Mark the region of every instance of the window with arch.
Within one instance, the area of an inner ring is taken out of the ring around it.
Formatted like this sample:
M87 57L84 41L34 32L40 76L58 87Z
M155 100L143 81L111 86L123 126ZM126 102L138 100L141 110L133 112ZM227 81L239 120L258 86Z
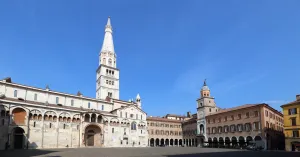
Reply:
M34 100L37 101L37 94L35 92L34 96Z
M112 64L112 60L110 59L109 58L108 62L111 67Z
M106 65L106 58L103 58L103 63L102 64Z
M88 102L88 108L92 107L90 106L90 102Z
M110 81L106 80L106 84L108 84L108 82Z
M74 106L74 100L71 100L71 106Z
M14 90L14 97L17 97L18 91L16 90Z
M112 85L114 85L114 81L112 81Z
M136 119L138 119L138 114L136 114Z
M101 109L104 110L104 105L102 105Z
M131 124L131 130L136 130L136 124L137 123L133 122Z
M122 119L122 111L120 111L120 116Z

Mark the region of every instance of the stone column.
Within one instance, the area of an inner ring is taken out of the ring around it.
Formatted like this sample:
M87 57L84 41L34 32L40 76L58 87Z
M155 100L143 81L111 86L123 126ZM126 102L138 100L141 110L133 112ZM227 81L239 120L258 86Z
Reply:
M95 122L98 123L98 114L96 114L96 117Z

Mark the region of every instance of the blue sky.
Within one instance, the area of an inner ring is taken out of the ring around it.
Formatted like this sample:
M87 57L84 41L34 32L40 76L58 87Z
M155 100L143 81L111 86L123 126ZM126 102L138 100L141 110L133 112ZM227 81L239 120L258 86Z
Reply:
M276 109L281 110L280 105L289 101L293 101L300 88L299 60L300 56L300 1L294 0L285 1L271 0L261 1L257 0L245 1L201 0L170 1L152 0L147 1L135 0L103 1L91 0L87 1L71 0L57 1L41 0L23 1L13 0L9 1L0 1L0 78L11 76L14 82L44 88L48 83L52 90L60 91L75 94L80 90L85 96L95 97L96 70L98 65L98 55L101 48L104 35L104 28L108 16L111 16L114 33L114 39L115 49L118 56L117 66L120 70L120 97L124 100L135 97L137 93L141 94L143 109L150 115L157 115L161 116L168 113L184 114L188 111L196 113L196 100L200 94L200 89L205 78L211 90L211 95L215 97L218 106L225 108L251 103L267 102Z

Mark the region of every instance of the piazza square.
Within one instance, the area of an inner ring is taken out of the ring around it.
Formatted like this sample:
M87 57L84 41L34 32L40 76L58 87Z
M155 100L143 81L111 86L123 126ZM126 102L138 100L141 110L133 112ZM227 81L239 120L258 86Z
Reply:
M147 88L146 82L134 88L135 93L125 100L120 96L124 93L133 93L132 89L121 88L124 76L133 76L125 82L129 83L133 80L137 82L135 75L139 75L139 71L134 71L125 68L127 63L133 66L142 62L135 58L137 63L126 62L126 52L118 51L118 44L126 41L115 40L115 31L119 33L125 30L117 27L124 21L115 21L119 25L115 27L113 19L109 15L106 19L100 19L105 23L103 27L104 33L100 35L102 40L99 44L99 52L92 52L97 60L93 76L87 76L95 79L93 83L94 92L92 97L83 90L79 90L72 94L65 91L69 90L57 90L50 85L39 86L35 84L24 84L18 81L22 78L22 73L18 73L19 78L11 72L4 73L13 75L0 78L0 157L12 157L16 156L31 157L47 156L52 157L148 157L193 157L204 156L217 157L221 156L240 157L266 156L279 157L283 156L294 157L299 157L300 145L300 94L293 94L292 99L281 101L249 101L239 105L224 107L219 98L214 96L215 94L219 96L227 92L219 89L217 79L203 79L195 74L184 74L186 78L197 81L200 89L185 79L179 80L187 83L181 89L189 89L189 96L192 92L198 96L193 98L194 104L186 104L179 101L182 105L179 109L171 103L151 109L164 115L154 116L148 113L149 106L145 105L144 101L155 103L168 98L181 100L182 98L172 97L172 92L166 93L159 90L160 84L154 87L147 86L152 89L144 92L141 88ZM143 93L149 93L161 94L161 97L145 98ZM223 86L233 89L242 83L229 83ZM201 70L210 72L209 66L202 66ZM72 72L72 76L80 77L81 72ZM153 76L154 82L159 80L160 76ZM173 114L174 110L180 110L180 114ZM34 66L42 66L37 62ZM205 60L214 60L213 57ZM266 76L259 74L262 78ZM193 110L189 111L191 105ZM86 80L82 80L84 85ZM249 99L253 99L249 94Z

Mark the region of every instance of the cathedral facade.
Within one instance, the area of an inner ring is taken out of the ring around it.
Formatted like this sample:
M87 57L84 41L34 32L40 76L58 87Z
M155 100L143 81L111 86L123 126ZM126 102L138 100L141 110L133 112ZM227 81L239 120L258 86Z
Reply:
M103 147L147 147L148 141L147 123L146 118L147 114L142 109L142 101L138 93L135 100L125 101L119 99L119 70L116 65L116 54L114 48L111 23L109 17L105 29L105 33L102 48L99 55L99 66L96 73L96 98L87 97L79 92L75 95L65 93L52 90L47 86L46 88L38 88L20 84L13 82L11 78L6 78L0 81L0 150L7 149L24 149L53 148Z

